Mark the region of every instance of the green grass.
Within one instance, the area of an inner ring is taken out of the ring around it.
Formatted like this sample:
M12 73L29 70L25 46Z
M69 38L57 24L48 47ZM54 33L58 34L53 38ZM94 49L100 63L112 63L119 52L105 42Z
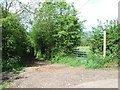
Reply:
M53 63L57 63L64 64L68 66L78 67L78 66L82 65L82 61L86 62L84 61L86 61L85 58L77 57L76 57L72 55L68 55L68 56L57 57L53 59L52 60Z
M70 66L77 67L82 65L83 66L87 69L94 69L105 68L116 67L118 62L117 58L113 58L109 56L108 56L105 58L104 59L101 55L97 54L94 54L90 52L89 51L87 58L77 57L76 57L73 55L64 56L58 57L53 58L52 61L53 63L57 63L64 64L68 66Z
M62 57L59 61L58 63L60 63L70 66L75 66L73 67L77 66L80 66L80 63L75 57L71 56L65 56L67 57Z
M10 83L12 82L7 82L9 81L1 83L0 84L0 89L7 88L11 87L10 86Z

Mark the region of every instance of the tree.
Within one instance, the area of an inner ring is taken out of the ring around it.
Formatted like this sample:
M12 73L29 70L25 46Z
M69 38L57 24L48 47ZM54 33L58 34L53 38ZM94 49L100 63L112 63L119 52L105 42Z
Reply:
M20 58L24 58L24 57L27 52L27 35L26 31L24 27L25 26L20 23L20 19L19 16L18 16L15 14L10 12L2 6L2 18L0 20L2 23L2 54L3 68L7 68L9 69L12 67L9 67L11 63L18 62L14 60L16 60L16 58L20 60L23 60ZM11 58L14 58L12 62L11 59Z
M34 46L37 51L40 51L42 56L45 56L46 59L50 59L52 57L56 54L61 52L65 53L69 53L71 52L73 47L75 47L80 44L81 33L83 28L83 21L79 21L78 17L77 16L77 12L72 4L68 4L65 2L54 2L54 0L50 2L39 3L39 5L37 9L36 8L35 22L31 32L31 37L32 37L34 42Z

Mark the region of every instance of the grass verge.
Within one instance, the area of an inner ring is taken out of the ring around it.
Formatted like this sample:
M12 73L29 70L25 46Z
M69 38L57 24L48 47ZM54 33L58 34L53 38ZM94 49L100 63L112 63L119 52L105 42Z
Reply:
M11 83L10 81L8 81L0 83L0 90L4 88L9 88Z
M72 55L66 56L56 57L52 59L53 64L54 63L58 63L63 64L70 66L77 67L83 65L81 66L85 66L85 68L89 69L93 69L106 68L117 67L118 62L117 58L113 58L109 57L109 56L104 59L102 56L93 54L94 55L88 55L88 57L86 58L79 57L75 57Z

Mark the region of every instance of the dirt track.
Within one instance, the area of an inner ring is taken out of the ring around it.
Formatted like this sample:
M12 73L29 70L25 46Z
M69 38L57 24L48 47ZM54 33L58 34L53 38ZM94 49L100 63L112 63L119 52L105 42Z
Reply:
M88 88L118 88L118 70L116 69L107 69L91 70L85 69L81 67L71 67L59 64L47 64L49 65L39 66L29 67L25 68L25 72L20 73L20 75L18 76L23 77L14 81L11 87L14 88Z

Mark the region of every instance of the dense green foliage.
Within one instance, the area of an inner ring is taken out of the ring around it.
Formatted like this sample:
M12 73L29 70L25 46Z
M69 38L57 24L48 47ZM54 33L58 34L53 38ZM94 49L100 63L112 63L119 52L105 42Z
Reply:
M97 26L93 28L93 32L91 33L87 32L87 33L83 32L84 26L85 25L83 25L85 21L80 21L76 14L78 14L73 4L68 4L64 1L60 2L55 2L55 0L51 0L51 2L43 2L39 3L35 10L32 13L29 7L25 8L19 7L23 10L19 10L22 12L26 11L32 14L30 18L26 18L27 13L21 13L19 14L10 12L7 8L3 7L6 5L0 5L0 6L2 10L2 18L0 18L0 28L2 28L2 49L0 48L2 51L2 61L3 71L10 70L21 70L21 68L20 64L25 63L26 60L30 60L25 56L30 55L34 55L38 58L45 60L50 60L53 62L62 63L73 66L78 66L82 64L83 64L87 67L98 68L106 66L107 63L116 62L117 62L120 53L119 49L120 35L120 25L118 25L117 21L106 21L104 24L99 21ZM75 58L72 53L73 53L73 48L80 48L79 46L88 46L85 50L82 48L83 52L87 50L89 54L87 58L78 58L77 62ZM103 35L99 34L101 30L102 31L107 31L107 56L104 60L102 56L103 50ZM28 25L27 21L31 21L28 23L32 25L28 28L29 30L31 27L31 30L27 32L27 30L28 29L24 27ZM92 52L89 53L88 49L90 46L92 51ZM22 5L21 1L18 3ZM9 4L11 3L7 3L5 4Z
M18 18L17 15L13 13L11 13L6 9L2 7L2 18L0 20L2 23L2 61L3 71L6 70L10 70L14 67L16 68L20 65L18 65L20 61L20 59L21 61L26 54L27 52L27 36L26 31L24 27L20 22L19 16Z
M34 44L35 50L40 52L42 57L44 57L46 59L50 59L50 58L55 56L59 54L59 55L62 54L62 55L67 53L71 53L73 47L75 47L79 45L80 44L80 40L83 27L83 22L78 21L77 12L72 4L68 4L65 2L46 2L42 3L39 3L39 6L37 10L36 8L36 15L34 25L31 32L32 40Z
M102 55L103 51L103 34L100 34L101 31L106 31L106 42L107 40L106 45L107 43L106 48L107 52L106 53L107 56L116 57L118 56L118 52L117 54L118 50L118 41L120 38L118 34L118 26L117 21L114 20L113 22L112 20L110 21L107 20L103 25L99 20L99 25L98 23L97 27L93 27L93 34L91 42L92 46L92 48L93 52L98 54L98 53Z
M111 60L111 57L107 57L104 59L101 55L92 53L91 51L88 55L87 53L87 58L80 57L76 57L72 55L57 57L53 58L52 61L53 63L57 63L64 64L68 66L79 67L77 66L82 66L86 68L87 69L92 69L107 68L119 66L117 65L118 59L115 59L114 62L109 60Z
M98 23L97 27L93 27L93 31L91 35L89 36L88 36L84 33L83 32L82 41L82 45L85 45L81 47L77 47L80 48L81 48L85 46L86 45L90 45L91 52L89 49L88 55L87 53L87 58L77 58L78 61L76 65L75 60L77 59L70 56L59 57L53 58L53 62L62 63L67 64L65 65L76 66L83 65L87 68L99 68L112 67L117 66L119 62L120 62L118 56L119 58L119 43L120 45L119 41L120 39L119 35L120 27L117 22L118 21L112 20L114 21L110 20L112 21L106 21L103 25L99 20L99 25ZM107 33L107 51L106 56L107 54L106 58L103 58L102 53L103 55L103 34L100 34L101 31L104 31L104 29ZM88 50L85 49L86 53ZM81 51L83 50L82 48ZM72 65L71 63L72 61Z
M116 63L116 66L118 62L119 64L119 58L118 60L119 52L118 54L119 50L119 46L118 44L120 39L119 35L119 31L120 29L118 24L117 21L113 20L109 21L107 19L105 23L103 23L100 21L98 21L98 25L95 27L93 27L93 31L92 36L90 40L90 45L92 53L90 56L88 63L86 64L88 68L89 67L96 68L100 68L106 66L106 68L109 64L113 63ZM103 58L103 34L101 34L99 33L104 31L106 31L106 58Z
M2 62L0 56L0 66L2 66L2 71L19 71L23 69L23 66L28 66L34 63L37 56L37 59L42 60L51 60L52 63L59 63L67 65L76 67L81 65L86 67L87 68L100 68L109 67L117 65L118 62L120 66L120 61L118 61L120 58L120 24L116 23L118 22L114 20L109 21L107 20L104 24L100 21L98 21L98 25L95 27L93 27L93 32L83 32L84 26L84 22L86 21L80 21L80 18L77 17L78 12L76 10L73 4L69 4L61 0L63 2L61 2L54 0L50 0L50 2L44 1L46 2L39 2L37 7L35 8L37 9L30 8L30 6L22 3L17 0L7 0L2 6L0 3L0 8L2 16L0 19L0 35L2 31L2 40L0 36L0 39L2 42L2 46L0 41L0 55L2 51ZM107 33L107 49L106 58L103 58L102 53L103 55L103 35L99 33L102 31L106 31ZM73 55L73 49L76 48L82 51L86 52L87 56L83 58L84 57L75 57L78 55ZM10 83L11 82L5 82L0 84L0 88L2 88L9 87ZM10 12L9 8L12 7L13 11L17 11L14 13ZM20 5L20 10L18 10L13 6L17 6Z

